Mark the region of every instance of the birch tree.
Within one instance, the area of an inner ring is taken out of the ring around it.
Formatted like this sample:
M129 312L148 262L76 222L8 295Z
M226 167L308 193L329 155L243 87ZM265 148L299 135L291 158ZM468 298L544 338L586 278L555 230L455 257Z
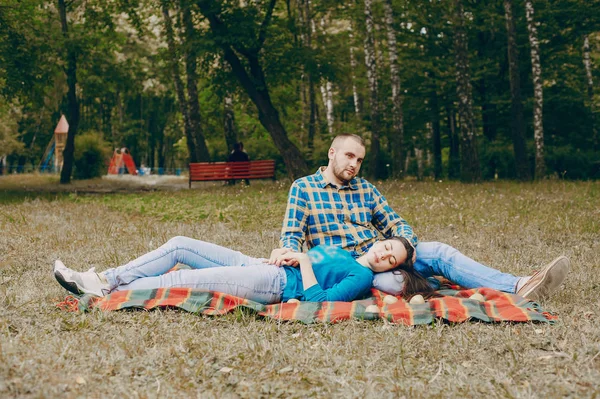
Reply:
M396 31L394 25L394 18L391 0L384 0L385 21L387 32L387 39L390 68L392 96L392 132L390 139L392 150L392 171L394 176L399 177L403 177L404 173L403 167L405 150L404 145L404 130L401 89L400 73L398 61L398 53L396 37Z
M365 62L367 70L367 75L370 97L370 111L371 123L370 127L371 133L371 148L369 158L369 164L371 173L373 177L378 178L381 176L380 163L378 159L380 150L380 116L378 96L377 71L377 67L374 36L375 34L371 0L365 0L365 6L364 10L365 16L366 32L364 41L365 57Z
M359 118L361 113L360 106L360 101L356 83L356 75L357 63L356 58L354 53L355 49L354 44L354 33L349 33L350 43L349 49L350 53L351 78L352 85L353 99L355 113Z
M460 152L461 162L461 180L468 182L476 182L481 180L481 171L478 154L476 133L472 102L472 89L470 78L468 52L468 44L465 23L465 15L462 0L453 0L454 47L456 67L456 75L459 119L461 140Z
M324 106L327 125L329 135L332 136L334 135L334 119L333 96L333 87L332 82L328 79L322 79L320 86L321 95ZM322 37L322 42L327 42L327 36L325 18L321 17L319 25L320 29L320 33ZM316 30L314 20L311 20L311 25L313 28L313 33L316 34ZM310 0L305 0L308 2Z
M543 108L543 90L541 72L540 54L538 37L536 25L534 18L534 9L532 0L525 0L525 5L531 55L532 74L534 87L534 103L533 107L534 127L535 155L535 178L540 179L544 177L546 173L546 169L544 151Z
M307 114L308 115L307 132L307 140L308 158L311 159L314 148L314 142L316 131L316 120L317 110L315 90L315 80L313 71L305 66L303 68L303 85L302 89L304 100L303 109L309 112L304 111L303 125ZM312 37L314 32L312 15L309 0L301 0L299 3L299 13L302 43L305 48L311 50L312 48Z
M518 57L518 51L516 37L516 31L512 8L512 0L504 0L504 5L507 35L507 42L511 96L511 127L517 179L528 180L531 178L527 159L524 130L523 105L521 95L521 90Z

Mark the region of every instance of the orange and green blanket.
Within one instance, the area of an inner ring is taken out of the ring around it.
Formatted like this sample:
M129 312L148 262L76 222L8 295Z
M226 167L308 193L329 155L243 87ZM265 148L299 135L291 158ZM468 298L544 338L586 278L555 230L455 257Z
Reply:
M455 323L469 321L496 322L554 322L558 317L544 311L535 303L516 295L485 288L465 290L445 289L438 291L439 296L431 298L423 304L411 304L400 297L398 301L392 304L384 304L383 299L386 294L374 289L372 298L347 302L306 302L265 305L245 299L217 292L210 292L185 288L166 288L162 289L120 291L101 298L91 295L85 295L79 298L71 296L57 306L70 311L88 311L92 309L107 311L136 308L148 310L158 308L175 308L194 313L213 316L226 314L238 309L254 312L259 316L281 320L299 321L308 324L318 322L334 323L350 319L370 320L383 319L393 323L408 325L418 325L429 324L438 319ZM468 298L478 291L486 299L482 302ZM366 307L375 304L379 307L379 312L367 312Z

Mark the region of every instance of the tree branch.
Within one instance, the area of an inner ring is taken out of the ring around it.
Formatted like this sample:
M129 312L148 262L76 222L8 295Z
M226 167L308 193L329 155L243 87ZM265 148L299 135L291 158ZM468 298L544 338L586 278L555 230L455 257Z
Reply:
M210 0L198 0L197 3L199 9L202 15L208 20L216 40L221 42L217 44L222 47L225 46L234 48L238 52L246 57L250 57L254 52L239 44L232 44L228 42L226 44L219 38L227 37L228 31L224 23L220 20L219 15L221 11L218 2L214 2Z
M261 25L258 38L258 43L257 50L259 51L262 47L266 38L266 32L271 21L274 8L277 0L271 0L268 7L265 17Z

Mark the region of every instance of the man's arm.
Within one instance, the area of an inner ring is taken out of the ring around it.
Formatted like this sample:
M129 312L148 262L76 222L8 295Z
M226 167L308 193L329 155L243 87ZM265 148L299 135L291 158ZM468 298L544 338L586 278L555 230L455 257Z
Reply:
M374 206L372 213L372 224L387 238L395 236L400 236L405 238L416 248L418 241L418 239L411 226L390 207L385 197L378 191L376 187L372 186Z
M306 193L298 183L294 182L290 188L287 205L284 217L280 239L280 246L283 248L288 248L296 252L301 252L305 238L307 226L308 213L307 198Z

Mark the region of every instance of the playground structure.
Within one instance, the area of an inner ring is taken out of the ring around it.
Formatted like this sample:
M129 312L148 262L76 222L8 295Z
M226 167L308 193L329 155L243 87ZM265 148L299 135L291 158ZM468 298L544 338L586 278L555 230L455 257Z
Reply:
M108 174L121 174L124 172L125 168L130 175L136 175L138 174L136 166L134 161L127 148L123 147L123 148L115 150L111 159L108 170Z
M47 147L38 167L39 171L47 171L55 173L60 172L64 163L63 153L66 143L69 125L64 115L62 115L55 129L53 137Z

